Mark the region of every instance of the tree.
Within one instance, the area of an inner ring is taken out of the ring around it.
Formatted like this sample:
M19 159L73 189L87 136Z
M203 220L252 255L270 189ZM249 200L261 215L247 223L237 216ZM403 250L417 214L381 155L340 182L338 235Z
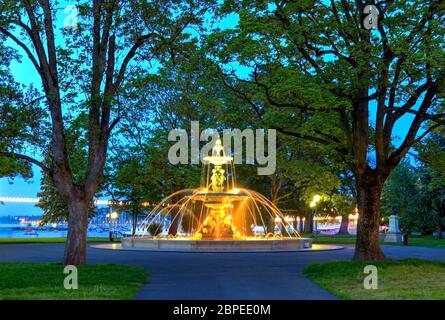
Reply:
M142 160L136 152L136 155L130 154L125 157L120 156L118 161L115 157L111 162L113 166L113 175L110 175L108 182L110 185L110 192L114 201L124 198L126 205L120 208L122 209L120 210L129 212L131 216L132 234L135 236L138 218L144 211L144 202L153 202L154 198L147 198L147 194L152 192L151 184L153 177L147 177L144 172L143 158Z
M445 114L437 111L443 103L445 68L445 1L333 1L226 1L221 10L222 14L235 12L239 14L239 24L233 29L224 30L209 37L206 54L211 60L217 55L218 69L222 79L240 97L248 101L265 124L291 136L327 146L337 152L339 161L345 162L354 176L358 202L359 218L354 260L385 260L379 244L380 200L384 182L412 147L436 128L444 124ZM379 26L373 30L367 30L362 23L368 15L365 11L366 5L375 5ZM395 129L400 119L407 119L407 115L413 116L408 131L398 146L393 144L398 133ZM234 64L250 71L248 76L232 69ZM425 121L434 122L428 129L420 130Z
M420 178L419 170L415 167L405 160L391 173L385 184L382 194L382 213L388 216L396 213L400 218L400 230L406 235L414 231L424 230L428 223L428 218L427 211L423 208L428 207L422 189L423 187Z
M421 172L421 178L424 184L423 193L430 201L430 207L429 207L433 214L431 221L435 223L439 238L443 238L443 231L445 227L445 132L443 127L434 131L432 135L416 148L419 154L418 160L419 159L422 165Z
M40 143L43 129L42 120L44 117L44 112L40 104L40 99L34 97L38 96L35 89L31 86L25 86L20 84L15 81L10 71L10 66L12 61L18 58L17 54L11 49L5 46L4 42L1 40L0 47L0 177L7 177L11 179L18 175L26 179L30 178L32 175L31 159L26 159L14 157L7 158L1 156L9 151L19 152L26 147L16 142L26 138L29 142L28 147L32 147ZM2 38L0 33L0 41Z
M47 0L38 1L24 0L19 3L0 1L0 35L9 39L26 55L40 77L50 122L50 148L51 165L48 166L37 159L10 150L1 155L31 162L39 166L54 184L69 209L69 226L64 258L64 265L80 265L86 263L86 235L88 219L88 208L101 181L106 160L109 139L113 129L125 112L116 107L122 85L131 77L132 61L138 59L146 65L155 61L161 62L176 56L183 46L193 46L197 42L185 28L200 25L202 17L212 2L178 1L131 1L123 2L111 0L78 1L79 17L79 29L62 31L63 42L56 35L56 2ZM72 155L68 152L66 137L67 124L70 120L85 115L87 123L84 133L87 141L87 159L81 180L77 182L74 178Z
M429 234L436 230L440 239L445 221L445 217L443 209L445 184L443 179L444 147L444 141L439 130L435 130L423 143L419 144L415 147L416 151L413 155L419 161L414 165L407 160L402 162L391 174L385 184L382 196L382 210L386 215L395 214L400 215L400 223L401 229L406 235L413 231L420 231L424 234Z

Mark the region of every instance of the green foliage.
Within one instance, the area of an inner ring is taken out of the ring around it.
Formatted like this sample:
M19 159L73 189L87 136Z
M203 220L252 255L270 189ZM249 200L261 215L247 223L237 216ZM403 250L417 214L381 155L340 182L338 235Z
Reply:
M27 86L21 85L15 82L10 70L10 63L18 57L14 50L5 46L2 40L0 46L0 177L7 177L12 178L17 175L26 179L32 176L31 164L19 156L26 148L33 149L37 145L43 141L45 123L43 119L45 115L41 105L41 100L38 91L31 86ZM11 157L2 157L6 154L14 155ZM4 39L0 34L0 40Z
M440 168L443 164L443 151L437 143L438 137L433 135L422 144L418 146L419 154L418 159L420 160L417 166L412 165L407 161L402 162L392 173L385 185L382 197L382 212L386 215L397 214L401 217L400 221L401 229L408 233L414 231L421 231L425 234L429 234L434 231L442 231L445 224L444 202L445 186L442 182L443 177L443 173Z
M8 158L1 157L0 160L0 177L5 177L12 178L18 175L26 179L32 177L32 174L31 165L25 161L15 160Z
M153 236L156 236L162 232L162 224L155 223L151 223L150 225L149 223L148 229L149 233Z
M445 131L443 127L441 127L430 135L423 143L418 146L419 157L422 167L421 172L421 176L423 184L422 193L425 199L424 203L427 204L426 208L431 211L431 222L435 224L436 229L439 233L439 237L442 237L442 232L445 227Z
M87 148L88 142L84 134L87 127L87 118L85 114L81 114L72 118L68 125L70 127L65 136L68 154L74 179L76 183L80 183L84 177L87 169L87 163L88 155ZM44 173L41 179L41 186L40 191L37 195L41 200L35 205L44 211L41 222L43 224L57 222L67 221L69 213L67 203L63 198L52 180L48 175ZM47 151L46 161L47 167L52 167L52 162L51 153ZM93 216L95 212L94 206L92 202L89 207L89 217ZM101 192L99 188L98 193Z
M47 223L60 222L67 221L69 213L67 204L64 202L56 188L50 180L46 177L42 175L41 187L40 192L36 195L40 198L36 206L43 210L43 214L41 222L42 226Z
M44 225L48 223L61 222L67 222L69 214L68 207L66 203L63 199L51 180L43 174L41 181L41 187L40 191L37 195L39 198L39 202L35 205L42 209L43 213L41 221L41 225ZM96 214L95 207L92 202L89 207L88 213L90 218Z
M423 208L425 204L421 201L421 197L419 193L420 183L420 177L415 167L412 166L408 161L404 161L394 170L386 182L382 196L382 212L387 216L392 214L396 214L400 216L400 226L401 230L407 233L414 231L426 231L429 222L427 213Z
M382 81L382 70L388 69L388 80L394 80L397 60L382 60L385 48L390 48L396 57L403 57L398 66L400 73L394 84L398 87L394 99L396 104L404 103L426 77L424 65L429 62L432 79L439 79L443 68L445 57L443 42L445 33L443 11L436 8L428 1L399 1L386 6L380 5L380 11L385 6L385 20L379 22L380 29L373 32L365 30L361 23L363 18L356 2L348 1L344 2L334 1L328 4L318 1L278 2L268 1L225 1L220 16L235 12L239 14L239 24L233 28L208 35L208 57L220 61L220 69L230 85L246 99L259 106L265 123L301 135L315 137L329 148L339 151L345 156L346 136L345 123L351 121L353 97L358 97L362 88L370 92L378 89ZM433 18L428 27L412 32L427 11L435 8L440 12ZM370 149L376 142L371 122ZM241 77L235 68L245 68ZM432 110L444 100L440 98L434 104ZM405 76L411 80L397 82ZM354 159L342 158L350 164Z

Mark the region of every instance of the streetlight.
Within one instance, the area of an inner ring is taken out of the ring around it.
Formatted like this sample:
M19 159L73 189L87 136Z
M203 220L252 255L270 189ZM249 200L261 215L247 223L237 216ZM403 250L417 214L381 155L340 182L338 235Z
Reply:
M111 211L111 206L110 208L109 221L110 225L109 236L110 242L113 242L114 239L112 227L112 221L116 219L118 217L118 213L114 211L115 212Z

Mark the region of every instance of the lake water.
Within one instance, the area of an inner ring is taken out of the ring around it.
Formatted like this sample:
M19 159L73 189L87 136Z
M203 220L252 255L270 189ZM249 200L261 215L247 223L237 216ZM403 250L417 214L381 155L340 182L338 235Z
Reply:
M50 231L36 230L37 234L35 235L26 235L24 230L13 230L11 226L0 225L0 238L60 238L58 237L65 238L67 235L67 231L56 231L58 230ZM102 237L107 238L109 235L108 231L99 232L95 231L88 231L87 236L90 237ZM16 227L19 225L13 225Z

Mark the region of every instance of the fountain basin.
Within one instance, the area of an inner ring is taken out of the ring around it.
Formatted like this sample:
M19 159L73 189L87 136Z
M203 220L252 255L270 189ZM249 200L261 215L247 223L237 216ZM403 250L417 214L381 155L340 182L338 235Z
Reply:
M233 240L206 240L184 239L160 239L148 237L129 237L121 239L122 247L127 248L142 248L154 250L176 250L211 251L248 251L252 250L259 251L287 250L298 249L310 249L312 246L312 238L271 239Z

